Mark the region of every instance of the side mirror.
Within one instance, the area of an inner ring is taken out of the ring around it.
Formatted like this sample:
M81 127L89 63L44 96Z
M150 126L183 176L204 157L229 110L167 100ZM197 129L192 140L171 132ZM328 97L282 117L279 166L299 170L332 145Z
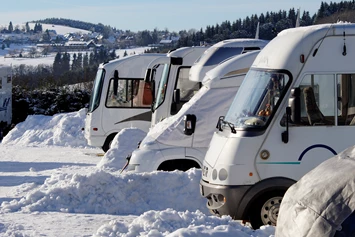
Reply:
M291 121L295 124L299 124L301 121L301 101L300 97L301 93L301 89L299 87L291 89L291 94L289 100L289 106L291 109Z
M196 122L196 116L193 114L188 114L184 116L184 134L189 136L193 134L195 130Z
M119 77L118 73L119 74L117 70L115 70L114 73L113 89L113 92L116 97L118 93L118 81Z

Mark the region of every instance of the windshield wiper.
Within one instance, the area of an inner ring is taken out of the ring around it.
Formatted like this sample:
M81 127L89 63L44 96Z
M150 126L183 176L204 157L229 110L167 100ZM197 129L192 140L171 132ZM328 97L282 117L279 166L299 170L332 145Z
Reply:
M218 122L216 128L220 129L219 130L219 131L223 131L222 127L222 123L223 125L227 124L231 130L232 133L235 134L236 134L236 130L235 129L234 124L233 124L229 122L224 120L225 116L220 116L218 120Z

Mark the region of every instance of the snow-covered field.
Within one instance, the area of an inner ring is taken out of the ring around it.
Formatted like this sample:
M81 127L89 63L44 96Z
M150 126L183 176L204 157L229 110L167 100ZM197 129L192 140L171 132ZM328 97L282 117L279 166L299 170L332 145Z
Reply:
M22 48L26 48L33 47L33 45L10 45L10 48L5 48L3 51L0 47L0 64L9 65L19 65L23 64L27 65L36 66L40 64L51 65L53 64L56 53L52 53L46 56L41 57L37 58L15 58L5 57L6 53L7 55L10 49L11 50ZM120 57L121 59L123 56L125 51L126 51L128 55L137 54L143 53L145 49L149 49L151 47L140 47L138 48L120 49L116 50L116 55ZM80 52L70 52L70 54L78 53ZM84 53L86 52L82 52L80 53Z
M193 169L186 172L157 172L137 174L118 174L124 162L124 158L135 146L135 141L146 135L134 128L125 129L117 135L111 149L104 156L101 150L87 146L81 129L84 125L85 109L77 112L60 114L52 116L33 115L15 127L3 140L0 147L0 236L235 236L254 236L265 237L274 235L275 228L271 226L264 226L255 231L226 216L219 218L208 213L204 199L200 196L198 185L201 174L200 169Z
M34 45L21 45L11 44L9 48L5 48L4 50L0 48L0 64L11 65L20 65L22 64L35 66L41 64L51 65L53 64L56 53L53 53L43 57L37 58L14 58L4 57L11 51L23 49L24 51L29 50L29 48L36 46ZM89 33L89 31L84 30L65 26L46 24L42 24L43 31L48 30L55 30L59 34L63 35L67 33L75 33L79 32L84 33ZM125 50L128 55L135 54L143 53L145 49L149 49L151 47L142 47L138 48L120 49L116 50L116 56L123 57ZM14 24L13 23L14 27L18 25L20 29L25 25L24 23ZM34 27L34 23L29 23L30 28L33 29ZM8 24L0 24L0 27L8 27ZM78 53L80 52L70 52L70 54ZM84 51L80 53L85 53Z

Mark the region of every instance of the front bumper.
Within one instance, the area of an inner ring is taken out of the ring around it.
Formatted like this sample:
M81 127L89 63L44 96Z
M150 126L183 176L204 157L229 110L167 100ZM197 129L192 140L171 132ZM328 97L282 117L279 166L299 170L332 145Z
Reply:
M251 187L251 185L247 185L239 186L241 185L233 186L226 186L210 184L203 180L200 180L200 192L203 197L207 198L207 202L206 207L213 213L220 216L225 215L230 215L234 219L238 220L242 220L244 211L246 207L245 206L241 206L241 202L243 198L247 192Z

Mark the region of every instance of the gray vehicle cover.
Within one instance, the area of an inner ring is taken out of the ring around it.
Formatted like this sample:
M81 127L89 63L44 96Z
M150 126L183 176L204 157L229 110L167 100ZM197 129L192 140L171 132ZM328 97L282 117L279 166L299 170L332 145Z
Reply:
M355 146L350 148L322 163L304 176L296 183L289 188L282 201L277 222L275 237L315 237L319 236L324 237L333 236L342 229L342 223L355 211Z

